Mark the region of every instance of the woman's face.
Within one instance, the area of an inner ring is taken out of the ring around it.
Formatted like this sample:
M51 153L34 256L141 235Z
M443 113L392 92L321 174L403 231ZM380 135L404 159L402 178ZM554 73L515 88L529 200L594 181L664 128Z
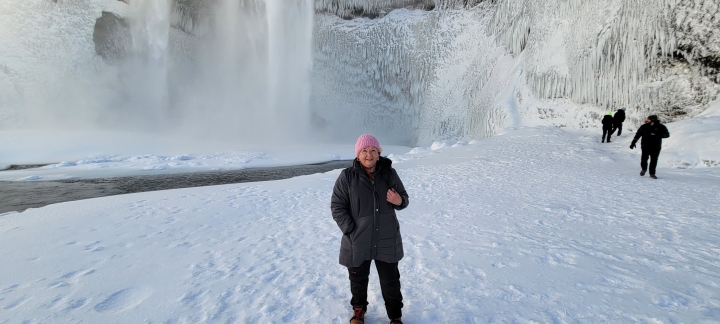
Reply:
M374 168L378 160L380 155L380 151L375 147L370 146L362 149L358 154L358 158L360 162L365 168L370 169Z

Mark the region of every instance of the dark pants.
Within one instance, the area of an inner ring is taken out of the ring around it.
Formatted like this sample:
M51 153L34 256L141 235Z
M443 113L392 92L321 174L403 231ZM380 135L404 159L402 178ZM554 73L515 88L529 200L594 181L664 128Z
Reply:
M610 140L612 133L612 129L603 128L603 133L602 142L605 142L607 136L607 141L610 142Z
M641 166L642 170L648 170L648 165L647 161L649 157L650 159L649 172L651 175L655 175L658 158L660 153L660 149L642 149L641 162Z
M617 129L617 136L620 136L622 131L622 123L618 123L620 124L615 124L612 132L610 133L613 134Z
M387 314L390 319L400 318L402 314L401 308L403 307L400 280L400 274L398 268L398 263L388 263L375 260L375 263L380 283L383 298L385 302L386 310ZM367 291L369 280L371 260L367 260L358 267L348 267L351 290L352 294L351 305L354 307L362 307L365 311L368 305L367 298Z

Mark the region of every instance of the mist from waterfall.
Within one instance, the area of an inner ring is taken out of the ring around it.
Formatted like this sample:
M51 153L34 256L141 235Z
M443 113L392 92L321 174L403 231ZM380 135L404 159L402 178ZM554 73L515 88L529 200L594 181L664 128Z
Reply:
M117 59L109 60L94 53L93 32L95 21L110 2L98 0L62 2L8 0L1 8L6 18L1 24L0 39L6 44L0 54L0 129L91 129L129 131L147 131L169 134L181 133L192 136L239 142L285 141L304 137L308 132L310 84L309 77L312 66L312 40L314 7L311 0L219 0L208 3L203 9L204 24L198 24L195 30L181 30L171 26L174 12L172 0L132 0L125 3L114 1L112 5L125 24L129 40L121 49ZM57 25L50 29L43 26L48 22ZM19 26L20 21L31 26Z
M196 131L205 136L223 138L243 136L263 141L277 141L302 138L308 131L309 76L312 65L312 47L313 9L311 0L291 0L239 1L223 0L210 9L212 18L211 31L200 39L191 64L183 66L173 82L172 117L184 131Z
M145 28L132 28L134 59L145 63L145 69L128 68L128 79L142 78L129 86L138 89L129 96L136 100L143 100L140 104L133 103L132 111L152 124L171 131L176 130L202 137L221 139L253 138L253 141L282 141L301 138L308 132L309 75L312 64L312 44L313 12L312 2L307 0L248 0L244 1L222 0L208 8L210 19L209 30L195 38L194 45L182 47L189 53L187 58L167 57L170 53L167 48L170 8L169 0L131 1L132 15L137 22L131 25Z
M128 117L134 128L146 129L150 127L166 126L166 118L171 108L169 104L168 73L168 47L170 27L170 0L138 0L129 2L129 24L131 44L128 50L130 54L123 63L120 73L124 83L122 88L127 92L127 100L116 113L113 119L117 121Z

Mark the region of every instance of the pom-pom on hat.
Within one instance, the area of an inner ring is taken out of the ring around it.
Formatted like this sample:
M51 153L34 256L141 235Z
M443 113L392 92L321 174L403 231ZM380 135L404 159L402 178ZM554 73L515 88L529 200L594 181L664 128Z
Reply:
M367 134L363 134L357 139L355 147L355 157L356 155L357 157L361 150L368 146L376 147L381 153L382 149L378 140L374 136Z

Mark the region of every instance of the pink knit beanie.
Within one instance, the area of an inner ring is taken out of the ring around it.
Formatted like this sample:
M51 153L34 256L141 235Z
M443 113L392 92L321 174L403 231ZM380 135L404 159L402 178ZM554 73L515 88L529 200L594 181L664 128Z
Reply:
M357 157L361 150L365 148L370 146L375 147L381 152L382 150L378 140L374 136L367 134L362 134L357 140L355 147L355 157L356 155Z

